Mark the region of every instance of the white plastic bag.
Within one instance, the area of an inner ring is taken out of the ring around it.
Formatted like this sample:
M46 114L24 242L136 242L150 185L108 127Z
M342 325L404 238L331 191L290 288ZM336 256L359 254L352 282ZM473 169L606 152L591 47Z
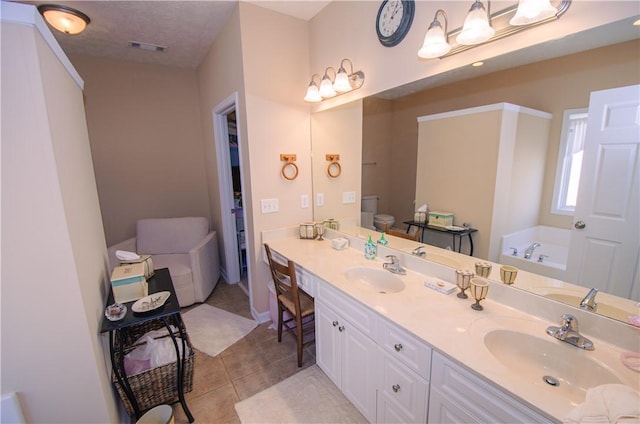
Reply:
M143 344L126 355L124 361L125 371L127 375L132 375L140 373L152 368L164 365L176 361L176 350L173 341L171 337L153 338L151 332L146 334L137 341ZM178 350L182 359L182 339L176 336L176 341L178 345ZM186 354L189 353L187 349Z

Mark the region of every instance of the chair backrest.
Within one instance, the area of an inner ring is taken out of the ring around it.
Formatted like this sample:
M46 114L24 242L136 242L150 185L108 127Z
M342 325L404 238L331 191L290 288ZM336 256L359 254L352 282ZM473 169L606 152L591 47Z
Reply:
M138 253L145 254L182 254L187 253L201 241L209 233L209 224L207 218L201 217L181 217L179 218L160 218L142 219L137 221L136 232L136 248Z
M386 233L389 235L411 240L418 241L420 240L420 235L423 229L419 229L413 233L413 234L395 230L391 229L388 229Z
M265 243L264 245L268 260L270 269L276 292L276 297L290 293L295 306L294 314L298 315L301 309L296 275L294 261L288 260L287 265L282 264L274 260L269 246Z

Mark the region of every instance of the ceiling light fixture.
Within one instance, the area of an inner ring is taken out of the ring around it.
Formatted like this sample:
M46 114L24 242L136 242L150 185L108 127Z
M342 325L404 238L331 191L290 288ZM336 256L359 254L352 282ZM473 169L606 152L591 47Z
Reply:
M78 34L82 32L90 22L90 18L85 14L75 9L66 6L50 4L44 4L37 7L37 8L49 25L61 32L72 35Z
M337 73L333 67L327 67L320 83L319 88L315 81L315 77L319 77L318 73L313 75L309 84L307 90L304 100L308 102L319 102L325 99L331 98L359 88L363 85L365 77L362 71L353 72L353 64L347 57L341 61L340 66ZM345 68L345 63L349 62L350 72L349 74ZM330 70L333 71L333 79L329 76Z
M490 12L490 1L487 1L487 10L479 0L475 0L470 9L463 27L449 32L446 29L448 23L446 13L441 10L437 11L434 18L427 31L423 45L418 52L418 58L440 58L456 54L481 44L501 39L529 28L558 19L566 12L570 5L572 0L562 0L557 7L550 6L550 0L519 0L519 3L492 14ZM438 19L438 14L445 18L445 28L443 32L441 23ZM454 44L449 40L455 40Z

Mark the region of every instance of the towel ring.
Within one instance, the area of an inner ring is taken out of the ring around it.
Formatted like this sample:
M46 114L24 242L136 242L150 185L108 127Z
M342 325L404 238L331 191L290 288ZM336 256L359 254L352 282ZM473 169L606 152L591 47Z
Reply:
M327 168L327 173L329 177L333 178L337 178L341 173L341 166L339 162L340 156L339 154L326 154L326 160L330 162Z
M286 179L291 181L297 178L299 171L297 166L294 161L296 160L296 154L280 154L280 161L286 161L281 170L281 175ZM292 170L288 168L291 166Z

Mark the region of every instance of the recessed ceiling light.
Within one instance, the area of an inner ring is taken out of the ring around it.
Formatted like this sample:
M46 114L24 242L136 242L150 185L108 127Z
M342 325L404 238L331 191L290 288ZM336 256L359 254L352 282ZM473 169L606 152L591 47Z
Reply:
M480 61L476 62L475 62L470 65L474 67L479 67L484 65L484 62Z
M154 44L138 42L131 41L128 43L130 47L149 51L164 52L168 49L164 46L154 45Z

